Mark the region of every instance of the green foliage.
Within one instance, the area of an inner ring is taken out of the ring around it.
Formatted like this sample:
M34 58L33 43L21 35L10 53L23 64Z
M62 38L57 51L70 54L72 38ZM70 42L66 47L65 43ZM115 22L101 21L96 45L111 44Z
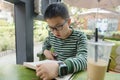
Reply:
M5 51L6 50L15 48L15 32L14 27L0 27L0 51Z
M14 23L10 23L6 20L4 19L0 19L0 27L11 27L15 24Z
M85 33L88 39L91 39L92 38L94 34L92 30L80 30Z
M80 16L80 13L84 11L86 11L86 9L82 8L81 9L76 7L69 7L69 13L70 11L72 21L71 22L71 26L75 27L74 28L79 30L80 29L84 29L85 28L84 23L87 21L85 19Z
M44 40L48 35L48 30L46 28L47 24L45 22L41 21L34 21L34 38L35 42L39 42L44 41Z
M10 39L2 38L1 42L0 43L1 49L0 50L3 51L4 51L11 48L10 45L10 41L7 41Z
M112 32L112 36L108 37L104 37L104 39L108 39L113 40L120 41L120 31L115 31L117 32Z
M8 22L6 20L2 19L0 19L0 26L8 26Z
M2 27L0 27L0 51L4 51L10 49L14 49L15 47L15 26L14 28L12 23L11 25ZM47 24L45 22L39 21L34 21L34 41L37 42L43 41L48 35L48 32L46 28Z

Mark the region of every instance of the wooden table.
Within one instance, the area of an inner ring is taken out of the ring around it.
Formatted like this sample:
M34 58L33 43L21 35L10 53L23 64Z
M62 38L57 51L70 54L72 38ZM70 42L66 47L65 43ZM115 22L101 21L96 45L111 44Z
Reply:
M27 68L21 65L0 65L0 80L42 80L40 79L36 76L36 72L33 70ZM87 72L81 72L77 73L73 76L73 80L87 80ZM120 74L116 73L118 74L114 73L106 73L106 75L105 80L120 80Z

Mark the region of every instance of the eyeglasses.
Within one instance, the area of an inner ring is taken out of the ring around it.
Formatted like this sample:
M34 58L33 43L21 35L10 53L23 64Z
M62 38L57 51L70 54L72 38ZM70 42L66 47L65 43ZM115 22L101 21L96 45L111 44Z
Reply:
M60 31L64 28L63 27L67 21L66 19L64 22L64 23L61 24L53 27L48 25L47 28L48 30L53 32L54 30L59 31Z

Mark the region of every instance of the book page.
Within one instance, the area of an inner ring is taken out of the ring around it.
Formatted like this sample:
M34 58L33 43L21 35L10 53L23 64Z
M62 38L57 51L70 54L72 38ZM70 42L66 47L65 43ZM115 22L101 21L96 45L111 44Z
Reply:
M52 60L42 60L44 61L32 62L24 62L23 65L24 66L28 68L30 68L36 70L36 65L42 64L47 62L54 61Z

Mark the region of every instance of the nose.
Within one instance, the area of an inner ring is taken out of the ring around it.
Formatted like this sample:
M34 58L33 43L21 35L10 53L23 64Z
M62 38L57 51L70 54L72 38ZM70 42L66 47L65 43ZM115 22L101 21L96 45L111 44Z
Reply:
M59 31L55 30L52 32L56 35L60 34L59 33Z

